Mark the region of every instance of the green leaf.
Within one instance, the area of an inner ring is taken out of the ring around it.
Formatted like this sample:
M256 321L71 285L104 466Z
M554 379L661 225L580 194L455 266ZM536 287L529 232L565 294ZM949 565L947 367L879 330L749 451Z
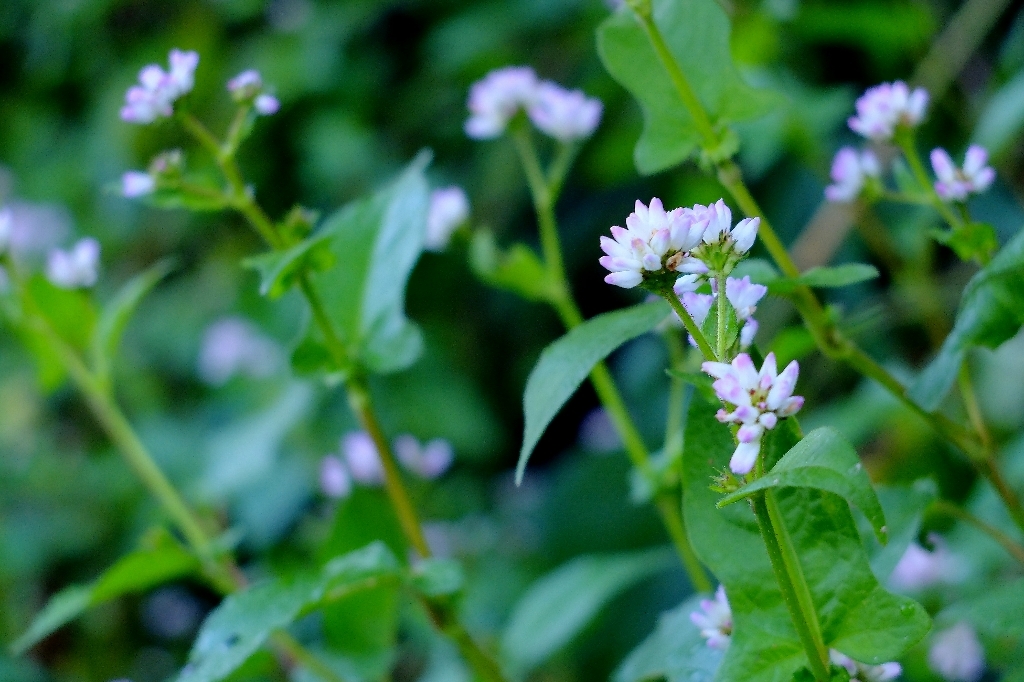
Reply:
M260 294L272 299L280 297L296 283L296 277L303 268L308 266L314 269L326 269L334 264L332 255L324 248L332 236L324 231L302 241L294 246L282 251L272 251L242 260L244 266L257 271L260 277Z
M517 604L503 633L501 643L503 653L516 670L526 671L540 664L579 634L611 599L629 587L671 565L674 557L670 551L661 548L626 554L603 556L583 556L572 560L535 582Z
M465 582L465 575L461 564L454 560L433 558L422 561L416 568L412 576L412 586L418 591L428 597L435 598L455 595L461 590Z
M969 622L979 633L997 638L1024 638L1024 622L1021 618L1021 614L1024 610L1024 580L1019 579L999 586L988 585L982 593L969 598L960 600L942 610L936 616L936 627L947 627L963 621Z
M624 8L603 22L597 31L598 51L604 65L611 75L638 100L644 115L644 129L634 151L636 166L642 174L652 174L679 164L691 156L701 140L693 121L640 23L628 8ZM715 0L653 0L653 17L670 50L713 122L726 123L750 119L768 112L779 101L772 93L751 88L742 80L732 60L729 44L730 25L724 10Z
M405 289L408 278L422 250L428 205L428 187L424 173L431 154L423 151L394 182L371 197L354 202L327 218L316 238L324 238L334 265L326 271L314 273L311 278L321 294L329 316L355 360L374 372L389 373L409 367L422 352L422 338L418 327L404 316Z
M717 679L750 682L788 682L796 671L808 663L777 586L754 516L747 505L716 506L717 494L708 488L711 477L727 467L735 445L729 429L714 418L717 406L694 394L691 400L686 430L683 464L684 511L691 543L700 558L725 586L734 616L734 632ZM774 492L808 584L826 645L863 662L876 663L893 660L928 633L929 619L923 608L910 599L890 594L881 587L872 572L848 503L836 494L810 488L785 488ZM765 438L769 464L796 444L797 437L790 421L784 421Z
M838 288L877 278L879 274L878 270L872 265L856 263L850 263L832 267L815 267L803 273L798 278L780 278L768 283L770 290L774 293L783 293L791 291L800 285L804 285L817 288Z
M273 631L285 628L324 601L334 600L399 576L399 566L394 554L381 543L376 543L334 559L319 572L295 576L289 579L272 579L228 596L204 621L189 656L189 662L175 682L215 682L226 678L264 644Z
M972 347L983 346L994 349L1017 334L1024 322L1024 232L1013 239L984 267L968 283L963 294L958 315L954 327L944 342L938 354L918 378L910 390L911 397L927 411L936 409L953 384L967 351Z
M103 308L93 338L93 349L98 367L103 368L104 372L109 370L115 359L125 328L142 300L147 295L175 268L175 259L169 258L161 260L127 282Z
M951 230L936 230L932 233L936 240L950 247L962 261L976 261L983 264L998 250L999 244L995 228L991 225L985 223L969 222Z
M612 682L652 682L663 679L667 682L712 682L721 663L724 651L709 647L690 617L691 613L699 610L701 600L707 596L698 594L692 596L676 608L662 614L653 633L630 653L613 675Z
M1024 70L1021 70L990 97L980 115L972 137L973 141L989 150L994 160L1010 149L1011 144L1017 139L1024 128Z
M524 244L515 244L503 253L496 244L492 233L486 230L479 230L474 233L470 247L470 264L474 272L481 280L490 285L511 291L529 300L553 302L559 294L559 289L534 251Z
M97 321L97 312L89 292L79 289L63 289L52 284L41 274L36 274L28 281L28 291L40 313L44 316L58 336L65 342L76 349L83 350L87 348L93 336Z
M887 582L896 566L910 544L916 540L921 530L922 520L926 510L938 496L937 486L931 479L920 479L911 486L881 486L875 489L884 511L888 530L889 542L883 546L876 541L873 530L868 523L860 523L862 540L867 544L872 569L877 578L883 583Z
M730 276L734 278L741 279L745 276L749 276L752 282L757 284L768 285L781 277L777 269L769 261L758 258L746 258L738 263L732 272Z
M836 431L830 427L824 427L811 432L791 449L762 477L723 498L717 505L722 507L747 498L755 492L772 488L802 487L826 491L839 495L858 508L867 516L879 541L884 544L889 540L884 513L877 496L854 448Z
M166 209L185 209L196 212L211 211L219 211L228 207L229 203L226 197L216 187L204 187L208 192L199 193L180 188L160 188L145 197L144 201L148 204L157 208Z
M667 304L660 300L596 316L570 331L545 349L528 379L523 399L525 417L524 436L516 471L516 482L521 482L529 457L547 426L586 378L595 365L624 343L651 330L671 314Z
M196 573L200 569L199 561L165 531L159 530L148 534L139 549L123 557L114 564L99 578L91 584L68 587L54 596L37 616L29 628L11 647L12 653L21 654L89 609L127 594L143 592L153 587L184 576Z

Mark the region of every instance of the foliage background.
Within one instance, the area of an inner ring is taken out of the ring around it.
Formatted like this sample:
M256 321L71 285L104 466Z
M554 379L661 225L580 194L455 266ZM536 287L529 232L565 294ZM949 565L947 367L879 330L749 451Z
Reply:
M494 228L501 241L535 241L535 225L521 173L509 142L474 143L462 134L467 86L492 68L519 63L605 101L605 120L581 156L559 208L568 269L586 317L630 303L632 294L603 285L596 237L653 194L672 206L716 200L724 191L692 166L639 178L631 154L641 126L639 109L605 72L595 54L594 29L610 10L600 0L213 1L7 0L0 8L0 201L12 201L64 244L85 233L102 241L106 292L167 253L181 259L177 273L145 303L129 332L117 378L122 402L172 478L195 500L220 510L241 535L242 558L255 573L286 569L395 531L381 497L365 491L339 507L317 493L318 462L354 424L340 393L292 379L284 369L268 379L238 379L216 390L199 381L195 362L205 326L226 314L243 314L286 346L292 342L301 307L297 299L271 303L257 297L255 275L237 264L260 246L236 217L150 210L130 203L109 189L125 168L141 168L160 150L187 142L168 126L131 127L117 117L124 93L142 64L162 60L170 47L198 50L202 56L191 107L218 128L231 114L223 83L244 68L257 67L282 99L282 112L262 122L240 159L263 204L278 215L298 201L325 212L379 185L424 146L434 149L433 181L464 185L474 205L474 222ZM510 476L520 442L522 386L540 350L562 332L550 311L477 283L468 267L464 241L442 255L425 254L410 281L408 312L426 330L427 354L413 369L374 385L389 433L449 438L457 448L457 467L439 483L414 490L435 538L471 565L466 614L473 629L496 638L516 599L533 579L576 555L662 545L663 532L649 508L630 504L627 462L580 425L597 403L588 386L570 402L539 445L523 488L514 488ZM734 23L733 51L750 79L785 92L787 105L740 130L744 145L740 160L769 216L785 238L841 234L847 222L834 213L817 214L834 149L853 138L844 125L856 95L870 84L911 76L958 5L941 1L736 0L727 4ZM6 331L0 334L0 642L12 642L56 588L93 578L160 516L70 390L40 391L30 358ZM35 649L31 663L0 658L0 680L162 680L179 666L203 613L216 601L195 584L184 583L97 609ZM1001 178L971 209L1007 239L1021 226L1021 126L1024 121L1024 14L1010 6L934 106L923 139L960 153L970 139L989 143ZM858 446L876 482L899 482L933 475L946 496L963 500L975 486L971 469L922 425L838 366L812 354L803 358L802 390L808 397L808 426L834 423ZM922 295L941 299L950 316L971 270L942 249L933 255L941 286L895 282L855 234L835 254L820 242L802 242L804 262L858 260L879 265L883 279L832 293L873 355L905 372L925 362L932 347L916 303ZM618 598L586 633L536 674L543 680L602 680L652 628L658 613L678 603L689 591L681 571L672 568ZM665 412L664 354L655 338L631 343L613 358L613 367L649 442L657 447ZM401 619L402 658L386 657L388 635L363 626L358 603L347 613L328 615L356 658L396 671L395 679L416 679L430 659L412 615ZM1000 379L1024 371L1020 341L978 357L976 364L985 413L1006 441L1024 424L1024 383ZM762 312L765 335L784 356L805 355L789 308L777 303ZM926 213L902 210L881 212L901 250L922 254Z

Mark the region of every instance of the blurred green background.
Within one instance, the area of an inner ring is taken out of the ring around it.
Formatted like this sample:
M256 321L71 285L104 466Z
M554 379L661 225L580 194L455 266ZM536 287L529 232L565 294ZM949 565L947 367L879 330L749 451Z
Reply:
M602 284L597 237L632 211L633 200L659 196L670 206L717 200L725 192L692 164L645 179L633 168L632 149L641 129L640 109L601 68L593 31L611 9L600 0L194 0L4 0L0 5L0 194L43 246L91 234L104 245L100 297L165 254L179 257L177 272L146 301L129 331L118 372L118 395L161 464L194 502L217 511L239 532L241 557L255 574L299 565L395 531L379 495L365 490L338 506L317 491L318 462L354 424L339 392L277 372L210 387L196 369L203 333L218 318L241 315L284 348L293 342L301 312L299 300L265 301L239 260L261 246L235 216L151 210L123 199L113 189L123 170L144 167L158 151L181 145L193 169L210 163L169 124L137 127L118 119L124 94L143 64L164 61L169 48L195 49L202 55L190 108L219 131L232 113L225 80L245 68L257 67L282 101L281 113L261 121L240 159L261 201L276 217L298 202L326 213L379 185L424 147L434 150L434 184L461 184L471 197L474 224L491 227L502 243L537 241L524 180L509 141L473 142L462 133L467 87L492 68L518 63L605 101L604 121L581 155L559 207L568 270L586 316L623 306L637 296ZM962 285L973 271L923 237L936 218L918 210L879 210L899 249L930 259L940 285L895 281L879 256L833 212L818 213L832 155L841 144L855 142L844 124L856 97L868 85L918 74L937 94L922 139L926 151L939 142L957 156L972 139L990 146L1000 178L971 208L1006 240L1021 227L1021 132L1024 121L1024 14L1014 2L973 2L971 10L992 19L953 45L976 46L956 70L925 60L938 35L960 8L954 1L735 0L725 3L734 22L733 54L751 81L783 92L786 104L769 116L741 127L741 162L771 220L789 242L803 235L803 264L857 259L878 264L884 277L831 295L870 352L904 373L926 361L934 346L917 304L922 295L940 301L949 323ZM652 510L629 501L628 466L592 412L598 401L587 386L570 402L542 440L522 488L514 488L510 474L519 450L522 386L541 349L562 332L549 310L478 283L467 265L464 239L444 253L424 255L409 284L408 310L426 331L426 356L413 368L373 386L389 433L450 439L458 464L442 480L414 488L434 540L472 567L465 612L473 630L493 639L528 582L575 555L662 545L666 540ZM0 642L12 642L55 589L95 577L160 517L70 389L40 389L31 359L5 329L0 332ZM161 681L180 667L202 616L217 600L197 584L184 583L98 608L36 648L29 660L0 660L0 680ZM786 305L764 305L762 342L803 361L808 428L830 422L854 439L877 481L904 482L931 474L954 500L972 493L972 470L923 426L846 370L812 354ZM536 675L537 680L601 680L651 629L659 612L677 604L689 590L681 570L671 570L618 598L603 618ZM397 680L417 679L434 659L422 625L402 608L398 653L381 653L380 634L360 627L359 605L327 617L342 648L372 672L393 669ZM663 347L649 336L622 349L612 364L649 443L659 448L667 393ZM1002 380L1010 368L1020 377L1024 345L1015 341L975 362L984 409L1003 440L1024 425L1024 382Z

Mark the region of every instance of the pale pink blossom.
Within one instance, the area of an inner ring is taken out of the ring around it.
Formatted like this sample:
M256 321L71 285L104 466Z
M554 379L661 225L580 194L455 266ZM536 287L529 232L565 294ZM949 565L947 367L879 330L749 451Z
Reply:
M730 643L733 626L733 619L730 606L726 596L724 586L720 585L717 589L713 600L700 600L700 610L691 612L690 619L700 630L701 636L705 638L709 647L717 649L726 649Z
M280 103L278 99L271 95L265 93L259 95L254 99L253 106L254 110L259 114L265 116L269 116L275 114L280 108Z
M121 195L130 198L135 198L151 194L156 190L156 179L150 174L145 172L135 171L128 171L122 175L121 188Z
M830 650L830 659L833 664L843 667L850 674L850 682L886 682L898 678L902 673L902 668L899 663L891 662L875 665L860 663L835 650Z
M427 226L424 246L427 250L436 252L443 251L447 246L453 233L468 220L470 212L470 205L467 195L461 187L451 186L435 190L431 193L427 219Z
M3 206L0 210L0 254L4 253L10 242L11 234L13 226L13 213L9 207Z
M98 278L98 272L100 252L100 243L92 238L85 238L80 240L68 251L57 249L51 251L47 259L46 274L51 283L59 287L67 289L86 288L93 286Z
M320 469L320 486L323 493L328 497L335 499L347 498L352 493L352 479L343 461L337 455L329 455L322 458Z
M741 321L749 319L755 312L758 304L768 291L767 287L763 285L752 283L749 276L745 276L741 279L727 278L726 285L726 297L735 310L737 318Z
M763 433L774 428L779 420L791 416L800 410L804 401L803 397L793 395L799 372L799 364L794 360L779 374L776 368L776 359L774 353L768 353L759 372L748 354L741 353L731 363L713 362L703 362L702 369L716 379L713 386L719 398L734 408L732 412L720 408L716 416L722 423L733 423L739 425L737 435L738 445L730 461L730 469L735 473L743 475L749 473L753 467L760 451L760 444Z
M987 165L988 153L986 149L978 145L971 145L966 152L964 166L957 169L948 153L943 148L937 148L932 151L930 157L932 167L938 179L934 186L937 194L946 201L963 201L971 194L977 194L986 191L995 180L995 171Z
M365 430L347 433L341 440L341 450L351 476L359 484L374 486L380 485L384 482L385 474L376 446L370 435Z
M735 266L747 253L755 242L761 218L749 218L742 220L733 227L731 211L722 198L716 203L705 206L699 204L684 210L684 217L692 221L696 229L702 230L702 243L693 249L691 254L704 268L710 280L719 275L728 275Z
M964 578L965 568L962 560L951 552L941 537L933 533L928 536L929 542L934 546L934 551L929 551L915 542L910 544L897 564L890 578L891 585L898 590L915 591L941 584L954 583Z
M985 666L984 650L973 628L967 622L961 622L934 635L928 654L928 663L932 670L949 682L978 682L984 674Z
M261 75L256 69L249 69L240 73L228 81L226 88L232 96L238 100L246 100L251 98L263 91L263 83Z
M916 127L923 118L928 102L928 92L922 88L915 88L912 92L904 82L897 81L892 83L884 83L867 90L856 102L857 115L847 120L850 129L869 139L881 141L890 140L898 127Z
M121 110L121 118L129 123L148 124L161 117L169 117L173 112L173 104L177 99L191 91L194 86L194 75L199 59L199 54L193 51L188 52L172 49L169 55L170 70L166 72L158 65L152 64L145 67L139 72L139 83L128 90L126 94L126 104Z
M590 137L600 122L603 107L600 100L588 97L580 90L568 90L551 81L544 81L537 87L533 101L527 109L528 116L537 128L548 135L565 143Z
M282 365L282 351L276 342L262 333L255 325L242 317L228 316L217 320L208 326L203 333L198 360L198 374L203 381L212 386L221 386L237 375L259 378L269 376Z
M851 147L844 147L838 151L833 161L830 175L834 182L825 189L826 198L833 202L851 202L860 195L869 179L878 179L881 175L881 165L873 152L867 149L859 152Z
M605 254L598 262L612 273L605 277L605 282L625 288L635 287L643 281L645 272L658 272L664 269L680 273L706 272L706 267L698 260L689 256L688 251L700 244L704 226L694 222L693 217L680 208L666 212L660 199L653 198L648 207L638 200L635 204L635 211L626 218L626 229L616 225L611 228L612 238L602 236L599 241Z
M506 67L491 72L471 86L467 105L471 117L465 122L465 131L468 136L475 139L490 139L498 137L503 134L510 121L521 110L529 108L536 100L538 84L535 72L530 67Z
M430 480L438 478L448 470L454 461L454 452L450 443L443 439L434 439L423 445L412 435L403 435L396 439L394 445L396 455L406 469L422 478Z

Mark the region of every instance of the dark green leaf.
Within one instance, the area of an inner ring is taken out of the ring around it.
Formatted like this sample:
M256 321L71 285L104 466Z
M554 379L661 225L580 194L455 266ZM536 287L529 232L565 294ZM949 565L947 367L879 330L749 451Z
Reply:
M331 237L329 233L321 232L283 251L272 251L243 260L243 265L257 271L260 276L260 293L271 298L278 298L295 284L297 274L307 266L313 269L326 269L335 264L333 256L324 247Z
M709 647L690 617L691 613L699 610L700 601L707 596L698 594L692 596L676 608L662 614L653 633L634 649L614 673L613 682L652 682L663 679L667 682L712 682L723 658L723 651Z
M803 487L827 491L839 495L858 508L867 516L879 541L885 544L888 538L884 513L869 479L854 448L836 431L829 427L823 427L810 433L785 454L765 475L737 491L726 496L717 505L721 507L745 499L755 492L771 488Z
M910 390L911 397L926 410L934 410L946 395L954 382L967 350L978 345L995 349L1016 334L1024 323L1024 232L1009 242L993 259L972 278L964 290L958 315L954 326L934 360L921 374Z
M189 656L189 662L177 678L177 682L214 682L226 678L249 658L270 636L273 631L285 628L322 602L340 598L359 590L375 586L381 581L399 576L399 565L393 554L381 543L376 543L332 560L320 572L283 579L274 579L253 586L227 597L204 621Z
M638 20L627 7L608 18L598 29L597 36L599 54L608 72L637 99L644 113L644 129L635 149L634 158L640 173L651 174L677 165L691 156L701 140L694 123ZM653 0L653 17L672 53L699 99L714 121L724 123L754 118L767 112L778 100L770 93L750 88L740 77L733 63L729 46L730 25L724 10L715 0Z
M717 495L708 488L711 477L728 466L735 444L728 428L714 419L717 406L693 395L687 422L683 465L684 509L690 539L699 557L725 586L733 613L735 630L717 679L750 682L789 681L795 672L808 663L780 594L755 519L747 505L731 505L722 509L716 508ZM912 600L887 593L873 575L847 501L832 493L806 488L786 488L774 493L800 560L826 644L858 660L875 663L893 660L927 633L930 623L926 612ZM768 462L773 462L798 441L789 421L783 421L766 439Z
M493 234L486 230L480 230L474 233L470 248L470 263L475 274L483 281L493 286L509 290L529 300L544 301L553 301L558 295L558 288L541 261L531 249L523 244L515 244L503 253L495 243Z
M141 548L123 557L92 584L68 587L55 595L38 615L29 628L11 647L13 652L22 653L80 615L88 609L126 594L143 592L157 585L197 572L199 568L199 561L164 531L154 531L145 538Z
M667 305L662 300L600 315L585 322L551 344L545 349L529 377L524 396L525 421L523 442L516 471L516 482L521 481L530 455L549 423L582 383L595 365L624 343L651 330L671 313Z
M541 663L580 633L612 598L637 582L672 565L673 554L665 548L619 555L577 557L535 582L517 604L502 637L502 651L516 670L526 671Z

